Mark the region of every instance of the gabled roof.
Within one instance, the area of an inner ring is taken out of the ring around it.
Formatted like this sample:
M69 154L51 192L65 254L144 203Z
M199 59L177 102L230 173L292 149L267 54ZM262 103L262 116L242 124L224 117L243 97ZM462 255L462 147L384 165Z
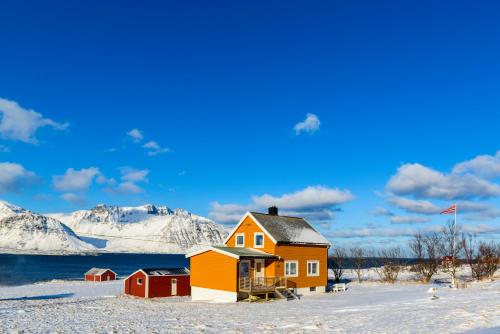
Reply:
M185 268L144 268L139 270L143 271L146 275L151 276L174 276L185 275L189 275L189 270Z
M256 222L256 223L270 238L275 243L313 244L318 245L330 245L329 241L322 235L308 222L304 218L276 215L272 215L254 212L248 212L237 225L225 240L227 242L248 215Z
M211 246L185 255L187 259L188 258L209 251L214 251L237 259L246 258L279 258L278 256L258 250L249 248L235 247L215 246Z
M110 269L104 268L94 268L96 267L92 268L84 274L87 275L101 275L105 273L106 271L110 271L116 275L117 274Z

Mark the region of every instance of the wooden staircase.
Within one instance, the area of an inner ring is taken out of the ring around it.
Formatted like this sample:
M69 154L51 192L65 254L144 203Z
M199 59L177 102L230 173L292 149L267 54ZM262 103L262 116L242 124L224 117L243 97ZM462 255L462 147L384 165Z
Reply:
M285 299L286 301L295 300L293 299L299 300L299 298L293 291L293 289L285 288L276 288L275 291L275 295L282 299Z

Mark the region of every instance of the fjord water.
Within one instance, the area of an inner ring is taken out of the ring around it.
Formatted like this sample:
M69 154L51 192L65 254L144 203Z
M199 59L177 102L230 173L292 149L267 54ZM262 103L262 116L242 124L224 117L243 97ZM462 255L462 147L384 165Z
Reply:
M57 279L68 280L82 280L84 273L93 267L109 268L116 272L119 277L126 276L141 268L150 268L189 267L189 262L183 254L138 254L116 253L103 253L92 255L66 255L62 256L52 255L33 255L11 254L0 254L0 286L5 285L20 285Z

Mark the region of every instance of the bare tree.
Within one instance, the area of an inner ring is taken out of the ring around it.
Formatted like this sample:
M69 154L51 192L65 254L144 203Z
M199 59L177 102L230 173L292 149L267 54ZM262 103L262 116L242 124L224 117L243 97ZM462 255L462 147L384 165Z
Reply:
M336 247L333 253L331 265L331 268L334 274L334 279L336 283L340 282L340 280L342 277L344 272L344 268L345 262L347 256L346 252L343 248L339 247Z
M477 260L478 260L478 247L477 243L476 236L471 234L462 234L460 242L467 264L471 271L472 279L480 280L482 275L481 271L480 264Z
M495 273L500 266L500 244L496 244L493 242L487 243L482 241L479 245L479 253L478 262L481 263L481 267L483 275L483 277L487 277L493 279Z
M424 236L420 233L415 235L409 243L409 247L417 261L414 267L416 271L420 274L423 283L428 283L432 277L438 270L441 258L441 238L436 233Z
M362 248L360 247L352 247L350 250L350 257L353 261L354 266L354 270L357 276L358 282L361 283L362 277L362 270L365 264L364 252Z
M379 259L382 263L381 267L375 269L381 280L385 282L394 283L396 282L399 275L403 268L403 264L401 256L402 254L400 247L392 247L394 248L385 249L378 251L377 255Z
M458 241L458 236L459 228L456 227L452 220L450 220L447 225L443 228L442 232L442 236L441 253L448 256L452 259L446 262L443 269L450 274L452 283L452 285L456 285L456 274L458 270L459 266L458 256L462 247L461 243L456 241Z

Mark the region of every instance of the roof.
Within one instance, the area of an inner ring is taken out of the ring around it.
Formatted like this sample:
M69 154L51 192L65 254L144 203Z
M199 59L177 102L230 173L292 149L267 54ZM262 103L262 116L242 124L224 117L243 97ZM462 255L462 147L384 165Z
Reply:
M139 270L143 271L146 275L151 276L174 276L185 275L189 275L189 270L185 268L144 268Z
M101 275L105 273L106 271L110 271L114 273L111 269L105 268L94 268L96 267L92 268L84 274L87 275ZM116 273L115 274L116 276Z
M264 213L251 212L249 213L264 230L274 239L276 243L280 242L287 243L317 244L326 245L330 245L329 241L322 235L309 223L304 218L285 216L264 214Z
M244 258L279 258L279 256L261 251L249 248L235 247L215 246L211 246L185 255L187 258L209 251L214 251L237 259Z

